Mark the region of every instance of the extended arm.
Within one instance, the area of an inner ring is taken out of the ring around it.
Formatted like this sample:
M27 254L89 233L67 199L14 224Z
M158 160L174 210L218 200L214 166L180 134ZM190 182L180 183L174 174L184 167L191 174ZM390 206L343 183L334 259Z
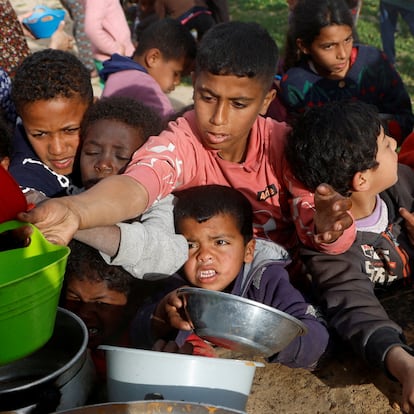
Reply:
M118 222L138 216L146 209L148 197L146 189L139 183L130 177L122 175L117 175L106 178L88 190L78 195L52 199L46 201L30 211L19 215L20 220L35 224L42 232L48 240L57 244L68 244L77 230L100 226L112 225Z

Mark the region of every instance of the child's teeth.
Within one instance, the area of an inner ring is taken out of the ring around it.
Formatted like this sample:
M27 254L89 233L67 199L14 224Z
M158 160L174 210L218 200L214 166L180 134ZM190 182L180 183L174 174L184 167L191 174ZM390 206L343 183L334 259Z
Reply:
M206 278L211 277L215 275L215 271L213 270L209 270L207 271L202 271L200 274L200 278Z

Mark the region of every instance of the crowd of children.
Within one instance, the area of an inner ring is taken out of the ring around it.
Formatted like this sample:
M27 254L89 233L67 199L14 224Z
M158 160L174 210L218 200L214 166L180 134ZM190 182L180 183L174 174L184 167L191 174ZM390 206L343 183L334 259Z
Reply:
M3 71L1 84L0 165L9 170L35 208L18 216L21 220L35 224L51 242L71 246L61 304L81 316L89 330L89 344L98 370L104 375L104 362L96 348L101 343L167 350L171 340L177 350L213 357L216 349L193 335L175 290L184 285L230 293L263 303L294 316L305 324L309 330L267 361L314 370L325 355L335 355L334 339L350 343L357 355L402 383L402 406L407 413L414 413L414 350L407 344L401 327L389 318L380 301L389 290L411 288L414 247L414 175L412 168L398 164L397 145L414 140L411 100L397 71L381 50L353 41L360 3L341 0L300 0L289 2L289 27L282 56L271 35L257 23L229 21L227 9L214 8L220 2L166 1L143 2L157 15L155 22L141 28L137 39L131 34L120 2L88 0L84 2L85 27L104 86L102 96L94 98L91 83L91 69L70 52L47 49L26 56L11 77ZM167 95L190 72L193 84L193 106L176 114ZM272 118L272 105L277 105L277 120ZM275 75L283 75L277 85Z

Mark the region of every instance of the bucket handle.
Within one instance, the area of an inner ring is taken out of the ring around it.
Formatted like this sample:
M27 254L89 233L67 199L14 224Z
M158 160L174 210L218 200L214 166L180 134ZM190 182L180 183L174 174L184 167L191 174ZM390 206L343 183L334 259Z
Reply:
M0 233L6 232L7 231L12 230L28 225L34 228L36 227L31 224L32 223L27 223L16 220L9 220L0 224Z
M28 246L22 246L20 245L16 248L28 248L32 250L31 248L35 247L35 249L38 253L43 252L49 252L61 249L63 247L54 244L48 241L43 235L37 227L30 223L23 222L16 220L12 220L0 223L0 235L5 232L17 229L26 226L30 226L32 229L32 233L30 236L30 242ZM0 251L0 255L4 251L8 251L12 250L17 247L15 246L10 249ZM17 244L19 241L17 239Z

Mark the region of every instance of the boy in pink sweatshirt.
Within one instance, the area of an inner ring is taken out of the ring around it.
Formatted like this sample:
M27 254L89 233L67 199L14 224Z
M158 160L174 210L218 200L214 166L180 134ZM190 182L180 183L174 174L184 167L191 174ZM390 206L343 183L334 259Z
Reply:
M124 174L107 178L83 194L48 201L27 213L21 214L20 219L35 223L50 241L67 244L78 229L111 224L135 217L162 198L176 190L204 184L219 184L234 187L243 193L253 205L255 235L275 241L292 252L300 240L307 245L331 253L343 252L353 243L355 231L352 218L348 212L351 202L325 185L320 185L314 195L305 189L292 175L284 157L285 138L289 129L285 124L260 116L265 113L275 94L270 88L277 65L278 55L277 46L266 30L256 23L230 22L214 26L203 38L199 46L193 78L194 90L194 110L186 113L158 136L151 137L134 155Z

